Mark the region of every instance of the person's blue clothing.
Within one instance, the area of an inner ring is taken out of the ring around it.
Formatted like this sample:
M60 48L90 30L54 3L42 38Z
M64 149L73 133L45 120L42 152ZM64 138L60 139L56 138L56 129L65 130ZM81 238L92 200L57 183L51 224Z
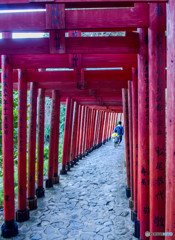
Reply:
M124 130L123 126L119 125L117 125L113 131L113 134L115 132L120 136L122 136L124 134Z

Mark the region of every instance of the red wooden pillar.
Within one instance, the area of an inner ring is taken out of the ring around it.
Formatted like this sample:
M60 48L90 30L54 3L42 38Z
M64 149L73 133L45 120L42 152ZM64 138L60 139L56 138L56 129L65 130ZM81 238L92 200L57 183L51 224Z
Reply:
M70 145L70 152L69 156L70 166L72 167L74 166L73 155L73 143L74 145L75 147L75 144L73 142L74 136L75 119L76 109L77 103L74 101L72 102L73 106L72 104L72 110L70 114L72 115L71 131L71 135L70 138L71 136Z
M62 171L61 169L60 174L67 174L66 166L67 162L68 148L69 132L69 124L70 120L69 118L71 106L71 99L69 96L66 101L66 113L65 124L64 135L63 148L62 165Z
M77 156L78 162L81 158L80 153L80 144L81 130L81 125L82 115L83 111L82 113L83 108L84 107L80 105L79 108L79 114L78 123L78 127L77 142Z
M174 56L175 43L174 38L175 40L175 16L174 11L175 7L175 3L173 0L169 0L169 2L167 5L167 44L168 48L167 57L167 146L166 173L166 215L165 228L165 232L172 232L174 237L175 235L175 206L174 202L175 190L175 165L174 163L175 149L175 100L174 96L175 90L175 54ZM165 239L170 240L175 238L171 236L166 236Z
M132 129L133 131L132 125L133 127L132 116L132 85L131 87L132 82L130 81L128 81L128 106L129 122L129 141L130 157L130 181L131 193L131 197L129 201L129 207L132 209L134 206L134 189L133 172L133 133Z
M110 124L109 129L109 139L111 139L111 134L113 122L113 113L111 112Z
M88 106L87 111L87 115L85 129L85 135L86 133L85 137L86 141L85 139L85 144L84 149L86 157L87 156L89 152L88 149L88 143L89 141L88 136L91 136L89 134L89 130L90 124L89 126L90 121L89 123L90 119L90 110Z
M89 109L87 106L86 113L86 117L84 129L85 134L84 149L84 153L86 157L87 155L87 150L86 152L87 148L87 140L88 126L89 113Z
M90 107L89 111L88 124L87 140L87 148L86 146L87 150L86 148L88 154L89 153L92 151L90 150L91 144L90 144L92 129L92 110Z
M90 107L89 112L88 125L87 140L87 153L88 153L92 152L90 150L91 145L90 142L91 138L92 126L92 110Z
M81 151L84 158L86 154L85 152L86 138L87 124L88 112L88 108L89 107L85 106L84 119L82 128L83 132L83 133L82 137L83 135L82 142L82 150Z
M44 129L45 111L45 89L39 89L38 94L39 99L38 118L38 143L37 162L37 183L36 196L39 198L44 196L45 191L43 187L43 175L44 157Z
M73 137L71 151L71 161L73 161L73 164L76 164L77 160L76 155L77 157L76 153L77 145L78 129L78 115L79 117L78 113L79 115L78 109L79 111L79 104L76 102L75 101L74 116L73 131Z
M92 151L90 150L91 144L90 145L91 140L92 126L92 110L90 107L89 112L88 125L87 140L87 149L86 149L88 154L89 153Z
M26 176L26 163L27 159L26 158L27 138L27 87L26 72L19 70L18 73L18 209L16 213L16 221L21 222L25 221L29 219L29 210L27 207L27 194L26 181L27 183Z
M139 29L139 43L138 66L138 124L138 180L137 211L137 220L135 223L135 236L144 239L145 237L145 232L149 230L149 87L148 64L148 33L147 29Z
M28 153L28 205L30 210L36 209L37 207L37 198L35 195L35 170L36 142L36 127L37 107L37 84L32 82L30 85L30 106L29 133Z
M98 120L97 131L97 148L101 147L100 146L99 139L101 124L102 112L100 109L99 113L98 117L99 116Z
M113 129L114 131L115 119L115 113L112 113L112 122L110 132L110 138L112 134Z
M75 114L75 110L76 102L72 100L71 103L70 119L70 123L69 138L69 152L68 159L70 168L71 167L75 166L74 165L72 157L72 153L73 137L74 126Z
M108 140L109 142L110 138L110 127L112 115L111 111L109 114L108 128L107 134Z
M117 122L120 121L122 122L122 113L118 113L117 120Z
M150 154L150 221L150 232L165 232L165 56L166 46L165 42L166 18L166 4L150 3L150 23L148 35L149 39L148 43L149 45L149 92L150 102L149 114L150 119L149 124ZM151 236L150 239L158 240L160 237Z
M105 144L105 136L106 126L107 118L107 114L108 113L104 112L104 121L103 130L102 139L102 143Z
M55 135L56 129L56 113L57 103L57 99L59 95L58 94L58 90L52 90L52 104L51 115L50 130L49 147L49 153L48 170L48 177L46 181L46 188L50 188L53 187L53 181L54 163L54 155L55 139L56 133Z
M85 106L82 106L81 113L81 117L80 132L79 147L79 159L82 159L83 155L82 157L82 147L83 143L82 145L83 139L83 128L84 124L85 110Z
M93 145L93 150L95 150L95 137L96 129L97 115L97 113L98 115L97 110L93 110L95 111L94 122L94 129L93 138L93 142L92 147Z
M94 150L94 140L95 132L96 120L96 116L97 112L94 108L93 113L93 118L92 129L91 142L91 150Z
M13 147L13 76L12 61L11 56L3 55L1 57L1 65L2 71L1 75L2 91L2 137L3 159L3 180L4 202L4 219L5 221L1 228L3 237L7 238L15 236L18 234L18 226L14 219L15 217L15 210L14 187L14 170Z
M138 179L138 82L137 69L133 68L132 68L132 113L133 131L133 137L132 135L133 141L133 178L134 184L133 188L134 196L134 206L132 210L131 211L131 218L134 222L137 216L137 197ZM121 118L121 113L120 116Z
M102 146L102 136L103 132L104 120L104 111L102 111L101 116L101 122L100 127L99 140L99 146Z
M125 155L126 167L127 181L126 196L129 198L131 196L130 181L130 157L129 140L129 124L128 107L128 90L126 89L122 89L122 96L123 110L125 126L124 125L125 129Z
M82 107L83 106L79 105L78 116L78 123L77 132L76 147L76 160L79 161L79 151L80 137L80 131L81 119Z
M107 136L108 142L110 139L110 129L111 119L112 113L110 111L109 116L108 125Z
M108 141L108 129L110 117L110 113L108 111L107 114L107 120L106 127L105 140Z
M67 155L67 161L66 159L67 165L67 169L69 172L71 167L70 158L71 145L72 137L72 124L73 116L72 118L73 114L73 109L74 103L72 99L71 98L71 102L69 116L69 128L68 132L69 131L68 137L68 141L67 152L68 150Z
M57 96L56 113L56 119L55 136L54 153L54 160L53 177L53 184L55 184L59 183L58 167L59 161L59 134L60 118L60 97L57 92Z

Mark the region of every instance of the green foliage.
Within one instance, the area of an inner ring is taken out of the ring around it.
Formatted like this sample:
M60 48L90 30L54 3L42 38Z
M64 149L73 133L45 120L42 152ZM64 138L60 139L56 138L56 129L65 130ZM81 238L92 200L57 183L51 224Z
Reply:
M14 161L16 165L17 163L17 156L18 140L18 93L17 91L13 91L13 114L14 136ZM2 117L0 117L0 177L2 177ZM2 113L2 109L1 92L2 94L1 89L1 84L0 86L0 113Z
M14 171L15 191L15 195L17 195L18 187L18 173L17 168L18 160L18 92L14 90L13 95L13 112L14 132ZM1 84L0 87L0 207L2 207L3 203L3 184L2 177L3 173L2 168L2 119L1 115L2 111L1 92ZM60 134L59 143L59 162L61 162L62 157L63 141L64 133L65 115L66 107L65 105L61 105L60 114L60 131L59 136ZM50 129L50 125L46 126L45 127L45 132L44 136L45 140L44 153L44 175L47 175L48 168L49 150L49 141ZM29 124L29 105L28 105L27 112L27 124ZM37 145L36 147L36 160L37 158ZM28 104L29 104L29 92L28 94ZM37 160L36 162L36 171L37 169ZM27 155L27 160L28 158L28 153ZM28 166L28 161L27 164Z

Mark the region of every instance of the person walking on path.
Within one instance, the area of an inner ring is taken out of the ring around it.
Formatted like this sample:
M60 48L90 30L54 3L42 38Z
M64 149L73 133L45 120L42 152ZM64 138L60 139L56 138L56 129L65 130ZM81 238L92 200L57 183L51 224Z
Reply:
M118 146L122 141L122 137L124 133L124 129L122 125L122 122L120 121L119 120L118 124L113 131L113 133L117 133L118 142Z

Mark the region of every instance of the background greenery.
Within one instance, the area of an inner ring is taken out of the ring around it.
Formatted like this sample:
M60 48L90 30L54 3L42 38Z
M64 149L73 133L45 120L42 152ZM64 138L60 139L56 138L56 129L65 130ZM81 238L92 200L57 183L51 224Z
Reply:
M15 194L17 194L18 187L18 173L17 169L18 163L18 92L14 90L13 95L13 110L14 130L14 166L15 190ZM2 119L1 115L2 113L1 92L1 84L0 87L0 208L4 207L3 206L3 174L2 161L3 163L2 154ZM64 131L65 115L66 107L65 105L61 105L60 110L60 122L59 137L59 162L61 162L62 156L63 143ZM49 146L50 125L51 124L47 124L46 126L45 124L45 135L44 140L45 138L44 149L44 175L48 174L47 173L48 167ZM46 105L50 105L51 104L51 100L50 99L46 97ZM29 125L29 104L28 106L27 111L27 115L28 123ZM37 166L37 143L36 145L36 168ZM28 95L28 100L27 102L29 103L29 92ZM51 114L46 111L46 115Z

